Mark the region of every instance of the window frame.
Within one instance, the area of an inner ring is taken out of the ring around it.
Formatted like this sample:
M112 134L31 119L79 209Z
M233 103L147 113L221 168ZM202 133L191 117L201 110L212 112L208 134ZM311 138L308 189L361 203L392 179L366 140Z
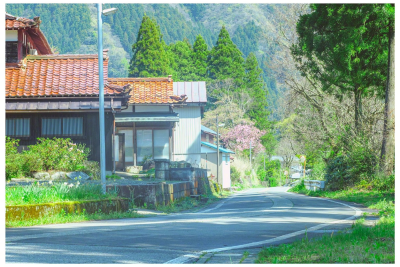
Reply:
M42 137L52 137L50 136L59 137L75 137L79 138L80 137L84 137L85 133L84 124L85 126L85 117L83 116L47 116L45 117L41 117L40 120L40 133ZM71 118L81 118L82 120L82 133L80 134L65 134L64 131L64 119L68 119ZM59 119L60 121L61 129L61 133L59 134L47 134L43 132L43 120L46 119Z
M18 53L19 55L18 46L18 41L6 41L5 51L6 63L18 63ZM7 57L8 52L9 53L12 54L16 53L16 60L12 61L9 61L10 57ZM7 44L11 44L11 47L14 48L15 48L14 46L16 45L16 49L15 53L14 51L8 51L7 48Z
M25 138L29 138L31 135L31 118L29 117L25 117L21 118L17 117L12 117L10 118L6 118L6 130L5 134L6 136L15 138L16 137ZM13 122L13 130L14 134L16 130L16 120L25 120L25 119L29 120L28 125L28 134L26 135L18 135L16 134L11 135L7 135L7 120L12 120Z

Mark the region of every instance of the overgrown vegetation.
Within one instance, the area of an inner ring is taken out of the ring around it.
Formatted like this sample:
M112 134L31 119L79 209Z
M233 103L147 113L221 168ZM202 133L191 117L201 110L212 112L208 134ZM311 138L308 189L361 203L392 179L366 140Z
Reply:
M110 191L105 194L102 193L102 185L98 184L88 183L80 184L79 180L77 183L58 182L41 183L36 182L26 186L6 186L6 205L17 205L30 204L49 203L69 201L80 200L95 200L108 199L116 197L118 192Z
M103 213L99 212L92 214L87 214L86 212L78 213L71 213L61 212L60 214L48 216L42 216L37 219L24 220L12 221L6 221L6 227L26 227L40 225L56 224L69 223L89 221L100 220L118 219L129 218L135 218L146 217L141 215L134 211L128 211L126 212L112 212L108 214Z
M38 138L38 144L28 146L28 149L18 153L17 148L19 144L19 140L6 137L6 180L10 180L12 178L27 177L31 177L33 172L54 170L61 171L87 170L91 172L90 174L96 173L96 167L86 161L90 150L83 145L74 143L68 138L55 138L51 139L47 138Z
M258 256L256 263L394 263L394 227L395 223L394 194L394 188L386 191L351 189L333 192L323 191L310 191L305 189L303 185L300 184L290 190L293 192L297 192L313 196L325 197L352 202L360 203L370 208L380 210L376 215L381 216L376 226L368 227L363 224L365 217L358 220L352 227L350 233L327 234L320 239L311 240L306 237L299 241L289 244L285 244L277 246L273 246L263 249Z

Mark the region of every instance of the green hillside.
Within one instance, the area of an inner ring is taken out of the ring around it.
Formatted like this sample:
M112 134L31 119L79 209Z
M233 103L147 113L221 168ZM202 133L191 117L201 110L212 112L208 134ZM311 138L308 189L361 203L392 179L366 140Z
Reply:
M144 14L156 20L164 40L167 45L181 41L186 38L192 46L197 35L201 34L210 50L214 46L222 26L226 27L233 41L246 58L252 51L256 56L263 73L263 78L267 85L269 93L268 101L272 110L277 109L280 96L284 87L277 85L274 71L268 67L268 62L273 61L276 52L273 43L267 39L278 32L274 25L276 9L284 9L285 5L234 4L104 4L103 8L116 7L120 10L114 15L103 17L104 25L103 29L104 43L102 47L110 49L110 58L109 77L128 77L128 67L132 54L132 46L136 40L141 21ZM95 4L6 4L6 11L12 15L31 18L39 15L42 21L41 28L45 34L50 44L57 52L69 54L82 53L97 53L97 9Z

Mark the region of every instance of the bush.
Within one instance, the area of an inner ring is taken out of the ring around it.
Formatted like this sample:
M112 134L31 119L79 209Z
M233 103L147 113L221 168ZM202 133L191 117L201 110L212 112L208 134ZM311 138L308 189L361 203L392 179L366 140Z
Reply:
M94 172L94 167L84 167L90 150L83 145L72 143L70 139L54 138L52 139L38 138L38 143L34 145L29 146L29 150L18 153L17 148L19 144L19 140L6 137L6 180L13 178L28 176L33 172L40 171L56 170L65 171L73 171L77 170L83 166L85 170L88 169Z
M268 178L269 182L269 187L275 187L279 185L278 179L275 177L270 177Z
M5 156L6 162L6 170L5 177L6 175L6 180L10 180L12 178L16 178L22 176L22 170L20 170L21 162L22 164L20 155L17 150L17 148L19 144L19 140L17 139L12 139L8 137L6 137L6 146L5 144L6 150Z
M278 159L273 161L266 161L265 164L265 169L264 171L264 166L260 166L257 171L257 176L260 181L268 181L270 187L274 187L280 185L281 181L283 178L281 172L281 165Z
M377 160L376 156L368 151L362 150L356 150L348 155L339 156L329 161L327 165L326 171L325 178L327 182L327 189L333 191L345 189L349 187L355 186L363 181L364 185L366 181L371 181L375 175L377 168Z
M240 173L234 166L231 166L230 168L230 172L232 184L240 183L241 182Z
M86 160L90 151L84 145L72 143L70 139L56 138L50 139L46 138L38 138L38 144L29 146L28 154L34 154L40 159L36 163L38 164L35 171L40 169L48 171L49 170L54 170L69 171L74 170Z

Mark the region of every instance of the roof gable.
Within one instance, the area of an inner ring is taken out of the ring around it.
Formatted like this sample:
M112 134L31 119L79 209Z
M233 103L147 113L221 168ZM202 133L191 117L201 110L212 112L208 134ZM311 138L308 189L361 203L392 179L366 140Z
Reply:
M28 55L17 68L6 68L6 98L12 98L16 97L23 98L47 96L59 96L63 97L68 96L85 96L98 95L99 74L98 59L98 55L56 55L36 56ZM129 86L125 86L111 85L107 84L108 70L108 57L105 56L104 65L104 95L126 94L129 90Z
M5 25L5 30L26 30L26 34L28 34L35 44L35 47L40 55L53 54L52 50L46 38L40 28L41 19L38 16L33 19L24 18L20 17L16 17L7 13L6 12Z

